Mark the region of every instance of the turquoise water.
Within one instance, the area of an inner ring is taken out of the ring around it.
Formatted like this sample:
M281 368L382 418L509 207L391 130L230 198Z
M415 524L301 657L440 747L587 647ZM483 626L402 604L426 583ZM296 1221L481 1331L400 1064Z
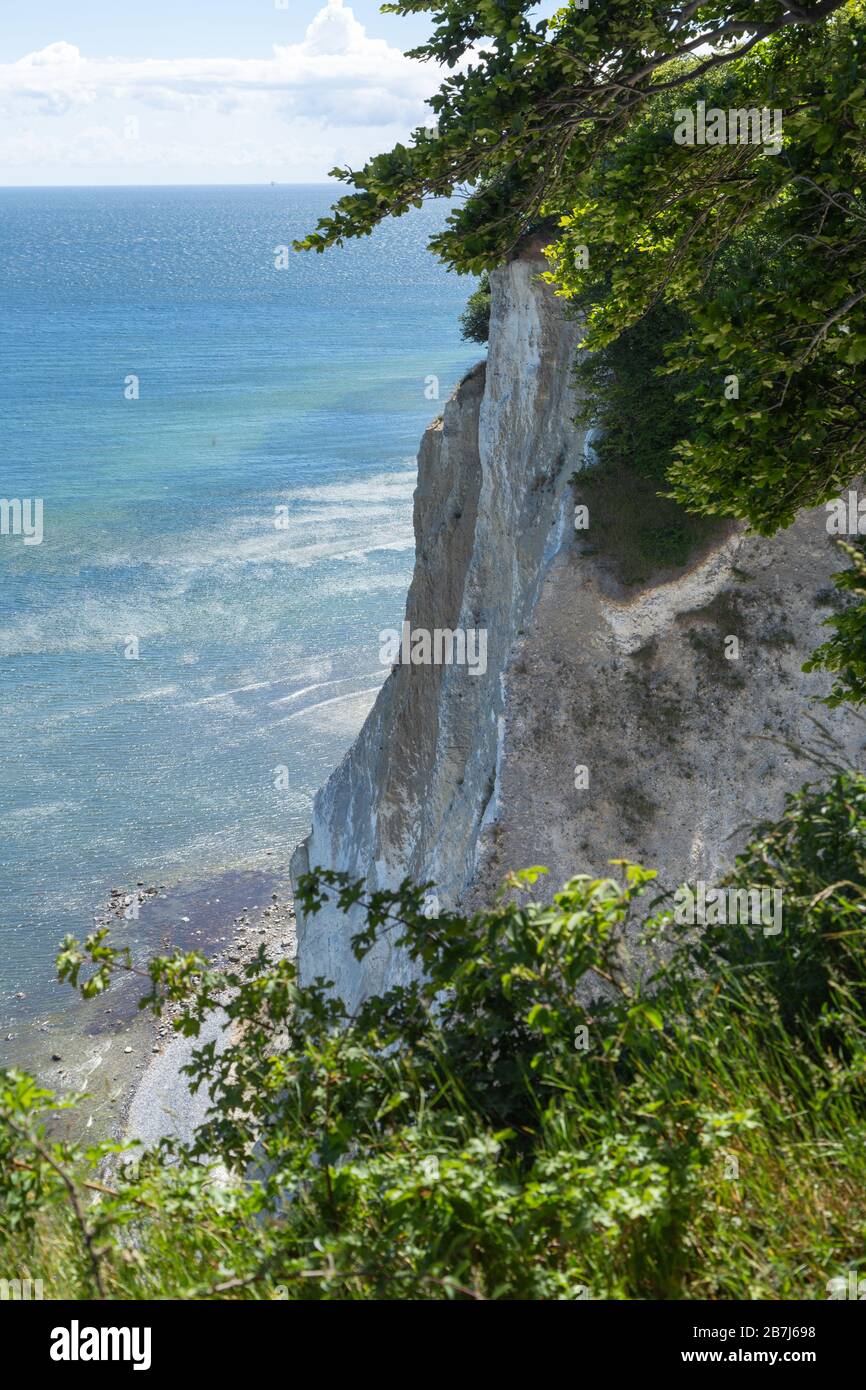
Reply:
M307 826L312 796L354 738L381 682L377 633L400 622L413 560L411 513L415 451L424 425L440 407L425 396L425 381L437 375L443 401L479 352L459 339L458 317L472 285L438 267L425 246L445 210L430 207L326 257L290 254L288 269L275 269L275 251L312 226L331 200L325 187L0 190L0 408L2 412L1 497L44 499L44 541L28 547L20 536L0 536L0 708L4 731L0 795L0 1023L8 1010L38 1012L46 998L56 944L66 930L85 931L113 885L177 882L219 870L282 863ZM125 398L131 376L138 377L138 399Z

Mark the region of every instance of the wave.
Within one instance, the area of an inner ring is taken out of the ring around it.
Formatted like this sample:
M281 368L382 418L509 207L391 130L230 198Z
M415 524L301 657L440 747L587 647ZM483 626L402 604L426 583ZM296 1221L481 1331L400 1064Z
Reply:
M19 807L3 811L0 821L4 822L15 821L23 821L28 823L33 820L45 819L60 815L67 815L71 812L81 811L77 802L63 801L56 801L39 805Z
M244 693L255 690L269 688L278 682L272 680L254 682L227 690L223 692L219 692L188 702L186 708L193 708L232 697L237 694Z
M269 702L272 707L288 703L314 691L359 680L372 679L379 676L379 671L359 676L352 676L334 680L317 683L303 688L288 695Z
M307 707L275 722L274 727L291 722L304 717L327 706L344 703L351 700L355 700L370 695L377 694L384 682L380 681L378 685L359 691L352 692L347 694L330 698Z

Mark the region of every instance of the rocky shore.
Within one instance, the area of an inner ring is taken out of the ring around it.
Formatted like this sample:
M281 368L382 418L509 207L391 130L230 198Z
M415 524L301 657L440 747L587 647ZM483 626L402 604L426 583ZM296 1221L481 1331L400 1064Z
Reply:
M17 1064L64 1099L77 1092L87 1097L72 1109L57 1111L51 1132L73 1140L139 1140L149 1144L168 1132L187 1137L205 1113L207 1096L190 1097L181 1069L199 1040L183 1039L173 1031L174 1014L169 1010L158 1020L138 1006L149 985L141 975L118 976L107 993L87 1002L76 998L68 986L56 984L57 1000L34 1017L25 1017L4 1036ZM282 873L270 868L230 870L207 879L182 882L172 886L139 884L112 888L103 906L94 915L94 927L109 927L109 940L117 946L130 941L136 966L143 967L148 959L176 948L201 950L217 968L237 970L253 958L262 944L271 958L295 955L295 923L290 891ZM224 1019L215 1015L207 1037L220 1036ZM29 1003L23 990L14 1001L23 1011Z
M198 1039L187 1038L173 1031L173 1023L179 1012L178 1007L170 1006L156 1028L157 1040L152 1049L154 1056L130 1094L123 1113L123 1138L150 1147L167 1135L188 1142L205 1118L210 1098L204 1090L192 1095L182 1068L190 1061L195 1050L206 1042L215 1041L218 1048L230 1040L226 1016L219 1011L208 1019ZM245 909L233 922L234 936L225 949L212 958L216 968L239 971L255 957L261 946L272 960L294 955L296 948L295 913L290 899L274 891L270 904L262 908L255 906Z

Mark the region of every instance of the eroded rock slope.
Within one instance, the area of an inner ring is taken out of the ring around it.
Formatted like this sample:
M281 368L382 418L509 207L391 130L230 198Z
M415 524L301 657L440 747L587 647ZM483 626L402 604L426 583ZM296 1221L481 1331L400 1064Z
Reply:
M801 663L821 638L831 575L840 561L826 534L823 511L802 515L793 527L769 541L730 529L682 574L632 592L622 591L605 556L594 552L588 533L574 532L571 475L581 466L585 440L573 423L572 369L580 330L539 277L544 265L539 242L530 242L511 263L494 274L489 360L469 373L422 441L415 506L416 565L405 614L413 629L485 629L488 662L483 675L458 665L395 666L352 749L315 799L311 833L292 858L293 877L315 864L345 870L374 887L394 887L405 877L435 880L441 905L488 903L505 870L539 863L549 867L551 888L578 871L602 872L610 858L629 857L658 867L666 884L714 875L731 861L745 826L780 809L785 794L810 776L807 749L818 737L810 713L830 727L842 761L860 762L866 726L848 711L829 713L809 702L826 688L823 678L802 675ZM385 941L360 965L349 948L354 923L327 911L298 924L301 978L328 977L351 1006L370 992L407 978L408 963ZM575 787L578 766L587 768L588 787ZM739 658L728 661L729 637L738 638Z

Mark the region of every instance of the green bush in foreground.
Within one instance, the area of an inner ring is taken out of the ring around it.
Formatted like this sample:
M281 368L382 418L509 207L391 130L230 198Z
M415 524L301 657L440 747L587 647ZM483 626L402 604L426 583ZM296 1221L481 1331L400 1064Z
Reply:
M575 877L545 906L527 900L542 869L510 876L507 899L472 917L424 918L422 888L370 894L336 874L316 871L304 883L300 905L309 913L330 896L344 909L361 903L367 924L354 943L360 958L380 933L391 932L414 961L422 981L369 1000L352 1018L321 982L301 989L292 963L258 960L239 975L218 975L197 955L178 955L151 963L149 1006L180 1001L179 1030L192 1035L228 988L226 1013L243 1031L223 1052L204 1044L190 1069L192 1085L210 1085L214 1104L193 1148L122 1157L113 1177L99 1164L117 1148L102 1144L85 1153L47 1139L41 1125L53 1098L28 1077L6 1072L0 1080L0 1234L3 1268L43 1279L51 1296L319 1298L824 1298L829 1280L862 1262L866 1173L864 886L866 882L866 778L842 773L828 786L791 797L780 823L760 827L729 882L782 889L785 927L777 937L753 927L676 928L649 871L623 863L619 880ZM66 940L60 973L90 994L107 987L113 970L129 968L98 932L83 945ZM637 929L644 945L629 965L625 944ZM656 914L638 930L645 903Z

